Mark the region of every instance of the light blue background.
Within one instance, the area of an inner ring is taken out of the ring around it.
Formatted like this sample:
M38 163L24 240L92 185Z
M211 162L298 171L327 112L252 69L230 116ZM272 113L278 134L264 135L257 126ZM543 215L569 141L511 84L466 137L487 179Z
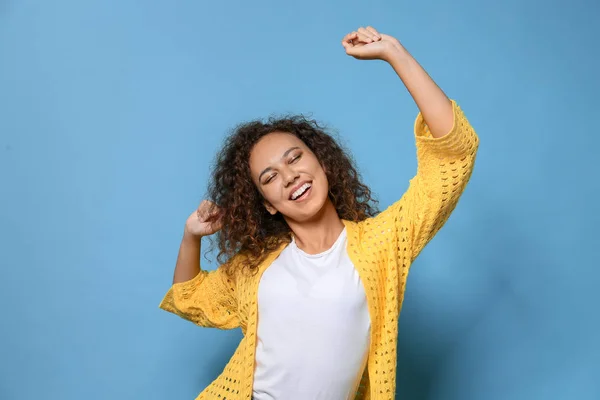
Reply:
M203 197L210 164L226 131L240 121L281 112L306 112L334 128L354 154L365 179L385 207L401 196L416 168L412 129L417 107L389 67L380 62L360 62L345 56L339 39L363 24L398 37L449 95L459 101L480 136L481 144L475 174L457 210L413 266L400 325L398 399L465 400L600 399L599 227L598 128L600 79L598 2L565 1L380 1L50 1L0 0L0 303L3 307L0 335L0 400L32 399L192 399L221 371L242 334L199 328L156 308L169 285L185 218Z

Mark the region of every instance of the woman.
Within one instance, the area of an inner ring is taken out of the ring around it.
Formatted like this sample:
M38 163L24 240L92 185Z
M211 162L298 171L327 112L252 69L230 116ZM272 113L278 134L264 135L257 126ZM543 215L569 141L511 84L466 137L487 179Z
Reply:
M226 329L241 327L244 337L221 375L200 394L197 399L238 399L329 400L362 398L393 399L395 395L397 328L409 266L453 211L472 173L479 139L456 103L450 100L396 39L367 26L347 35L341 42L347 54L358 59L380 59L390 64L411 94L420 110L415 124L418 170L403 198L376 216L369 189L361 183L348 155L315 123L299 117L241 125L228 140L218 159L210 192L212 201L204 201L187 220L172 284L160 307L202 326ZM223 264L213 272L202 271L199 264L201 238L219 231L219 250Z

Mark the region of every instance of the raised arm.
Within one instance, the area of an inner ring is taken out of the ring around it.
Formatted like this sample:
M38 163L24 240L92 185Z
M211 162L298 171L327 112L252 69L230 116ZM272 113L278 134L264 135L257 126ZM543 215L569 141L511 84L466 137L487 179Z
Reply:
M211 235L218 231L221 227L219 208L215 206L212 202L205 200L200 205L188 218L185 225L183 238L180 247L173 278L173 284L189 281L197 275L200 271L200 265L199 261L201 252L201 241L202 237Z
M175 314L200 326L224 329L231 329L239 326L235 283L222 267L210 272L202 270L200 266L201 242L202 237L215 233L220 227L220 214L218 208L208 201L204 201L195 212L188 217L175 268L172 287L168 291L160 304L161 309Z
M361 28L347 35L342 42L347 54L359 59L378 59L388 62L400 78L416 103L430 129L432 137L437 138L444 136L451 130L453 123L453 113L451 101L419 64L401 44L398 40L391 36L385 34L381 34L371 27Z
M457 103L449 99L418 63L396 39L388 35L381 34L370 26L348 34L342 41L347 54L358 59L383 60L391 65L415 101L420 111L416 119L414 129L417 151L417 172L404 196L379 215L363 224L366 238L373 241L373 246L391 241L401 263L406 269L445 223L456 206L472 174L479 142L478 137Z

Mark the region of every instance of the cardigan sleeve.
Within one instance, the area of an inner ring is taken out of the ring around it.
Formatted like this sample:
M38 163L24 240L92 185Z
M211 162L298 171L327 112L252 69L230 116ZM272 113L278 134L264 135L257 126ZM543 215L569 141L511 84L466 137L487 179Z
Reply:
M213 271L207 271L201 270L198 275L188 281L173 284L164 297L159 307L164 310L203 327L212 327L220 329L233 329L240 326L237 310L238 306L235 281L225 270L225 266L221 266Z
M403 258L410 264L419 254L445 223L456 206L472 174L479 143L479 138L456 102L452 100L454 119L452 128L445 136L437 138L432 136L420 112L417 117L414 128L417 152L417 172L410 182L409 187L400 200L393 204L373 219L369 225L381 228L378 233L385 233L386 241L393 240L397 246L398 256Z

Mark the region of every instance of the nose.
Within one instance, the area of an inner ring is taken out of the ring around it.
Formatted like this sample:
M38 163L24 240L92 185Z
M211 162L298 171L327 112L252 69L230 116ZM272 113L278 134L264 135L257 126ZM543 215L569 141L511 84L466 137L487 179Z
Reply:
M298 173L293 169L288 167L282 171L281 171L284 182L286 187L287 187L294 183L299 177L299 173Z

